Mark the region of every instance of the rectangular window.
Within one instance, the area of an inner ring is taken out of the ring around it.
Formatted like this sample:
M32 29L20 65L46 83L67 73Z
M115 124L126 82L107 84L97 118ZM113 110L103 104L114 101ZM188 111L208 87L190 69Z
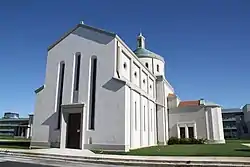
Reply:
M194 138L194 127L188 127L189 138Z
M73 103L77 103L78 101L79 88L80 72L80 70L81 56L80 54L76 55L75 60L75 65L74 74L74 78L73 93Z
M185 133L185 127L180 127L180 137L182 138L186 138Z
M97 58L95 57L94 56L91 60L91 74L90 91L90 103L89 107L90 105L89 113L90 111L89 118L90 122L89 123L89 129L94 130L95 128L95 108L96 92L96 83L97 67Z
M59 74L58 84L57 99L57 109L58 115L57 128L60 129L61 125L61 109L63 94L63 90L64 78L65 64L66 63L62 62L60 64L59 71L60 69Z
M135 101L135 103L134 106L135 104L134 113L135 114L134 118L135 130L137 130L137 106Z
M145 105L144 107L144 114L143 112L144 118L144 131L146 131L146 114Z
M80 54L76 56L75 63L75 70L74 85L74 91L78 91L79 90L79 86L80 72L80 67L81 59L81 55Z

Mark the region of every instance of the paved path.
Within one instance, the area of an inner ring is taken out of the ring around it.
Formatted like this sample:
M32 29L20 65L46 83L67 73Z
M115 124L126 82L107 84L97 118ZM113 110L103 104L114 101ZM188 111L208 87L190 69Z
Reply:
M66 163L63 161L45 160L41 160L29 158L21 158L10 156L0 156L0 167L121 167L123 166L112 165L94 164L88 163L84 163L78 164L80 163L68 162Z

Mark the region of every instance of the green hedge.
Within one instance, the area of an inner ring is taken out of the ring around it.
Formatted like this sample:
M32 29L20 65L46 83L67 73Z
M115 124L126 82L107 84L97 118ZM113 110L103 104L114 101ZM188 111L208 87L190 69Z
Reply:
M180 139L176 137L171 137L168 141L168 145L179 144L205 144L206 140L204 139L187 138L180 138Z

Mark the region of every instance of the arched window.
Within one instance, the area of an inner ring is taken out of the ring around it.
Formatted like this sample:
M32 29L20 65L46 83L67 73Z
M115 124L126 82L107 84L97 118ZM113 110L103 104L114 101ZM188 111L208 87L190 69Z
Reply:
M157 63L157 72L159 72L159 65Z
M148 63L145 63L145 65L148 69Z

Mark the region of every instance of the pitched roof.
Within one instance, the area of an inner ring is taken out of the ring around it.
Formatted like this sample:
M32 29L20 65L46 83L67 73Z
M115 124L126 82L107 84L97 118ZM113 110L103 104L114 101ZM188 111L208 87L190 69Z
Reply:
M191 101L182 101L179 103L179 107L190 106L199 106L200 105L200 101L198 100L193 100Z
M77 25L72 29L66 33L58 40L48 47L48 51L51 49L64 39L69 35L74 32L74 31L80 27L92 30L98 32L103 33L110 36L115 37L116 35L115 33L104 30L97 28L84 24L79 24Z

